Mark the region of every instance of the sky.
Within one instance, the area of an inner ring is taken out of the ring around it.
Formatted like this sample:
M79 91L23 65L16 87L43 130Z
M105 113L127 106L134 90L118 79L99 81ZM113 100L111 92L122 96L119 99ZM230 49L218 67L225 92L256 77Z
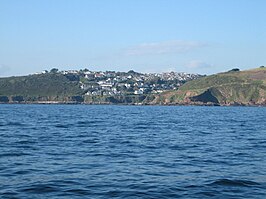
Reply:
M95 71L104 71L108 70L123 71L133 70L146 73L151 72L163 72L172 71L205 74L211 74L237 68L243 70L266 65L266 0L260 0L118 0L0 0L0 77L24 75L54 68L61 70L77 70L86 68Z

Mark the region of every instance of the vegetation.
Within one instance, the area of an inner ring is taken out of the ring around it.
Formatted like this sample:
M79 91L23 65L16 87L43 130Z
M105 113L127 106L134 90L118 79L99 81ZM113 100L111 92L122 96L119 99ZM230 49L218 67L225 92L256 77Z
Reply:
M241 70L237 68L236 68L234 68L228 71L229 72L237 72Z
M65 76L61 74L53 73L46 73L48 74L30 75L31 76L16 77L0 78L0 102L4 102L8 101L7 98L11 101L19 102L24 101L38 101L63 100L67 99L72 96L81 95L83 91L79 88L79 82L71 77Z
M261 67L256 69L244 71L232 70L228 72L218 74L205 77L188 82L181 86L178 91L167 92L162 94L154 103L182 103L209 104L232 105L266 105L266 68Z
M51 102L101 104L115 104L119 103L128 104L173 104L228 105L266 105L266 67L261 67L251 70L241 71L234 69L227 72L221 73L200 78L187 82L176 90L169 90L160 94L149 90L141 94L133 94L137 88L133 87L128 88L122 83L115 86L117 92L122 91L123 94L109 95L101 91L99 95L87 95L88 89L94 89L100 87L94 79L92 80L75 73L59 73L57 69L53 69L49 72L42 74L17 77L0 78L0 103L30 103ZM155 77L144 81L152 85L159 85L163 84L167 86L168 82L159 78ZM169 80L170 84L175 84L177 80ZM131 79L127 79L127 84L133 84ZM82 85L87 85L87 89L81 89ZM128 72L132 74L137 74L133 71Z

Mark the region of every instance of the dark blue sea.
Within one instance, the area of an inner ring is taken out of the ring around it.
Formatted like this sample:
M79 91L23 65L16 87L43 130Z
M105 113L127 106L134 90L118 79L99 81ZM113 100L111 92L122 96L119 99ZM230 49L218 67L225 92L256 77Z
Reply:
M56 199L95 198L123 198L127 199L144 198L156 198L160 199L169 198L199 198L266 199L266 107L210 107L188 106L137 106L71 105L0 105L0 198L36 199L49 198Z

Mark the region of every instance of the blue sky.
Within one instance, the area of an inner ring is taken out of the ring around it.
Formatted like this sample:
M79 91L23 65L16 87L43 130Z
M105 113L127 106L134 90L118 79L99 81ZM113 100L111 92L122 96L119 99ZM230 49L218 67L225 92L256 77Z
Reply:
M266 0L260 0L117 0L0 0L0 76L21 75L32 73L55 67L63 70L87 68L91 70L110 70L127 71L131 69L142 72L159 72L166 71L189 72L205 74L210 74L227 70L236 67L243 69L253 68L262 65L266 65Z

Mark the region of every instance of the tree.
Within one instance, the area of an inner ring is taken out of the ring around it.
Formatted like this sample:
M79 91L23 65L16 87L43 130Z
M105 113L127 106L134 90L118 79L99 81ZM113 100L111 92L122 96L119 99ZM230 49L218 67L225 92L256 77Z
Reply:
M24 101L24 100L23 96L12 96L12 101L15 102L19 102L19 103L23 101Z
M56 68L52 68L50 71L50 73L57 73L59 70Z
M237 68L236 68L234 68L228 71L229 72L237 72L241 70Z
M80 102L78 103L84 102L84 98L81 96L72 96L71 99L76 102Z
M9 102L9 98L6 96L0 96L0 102L4 102L5 103Z
M130 74L134 74L137 73L133 70L129 70L128 73Z

